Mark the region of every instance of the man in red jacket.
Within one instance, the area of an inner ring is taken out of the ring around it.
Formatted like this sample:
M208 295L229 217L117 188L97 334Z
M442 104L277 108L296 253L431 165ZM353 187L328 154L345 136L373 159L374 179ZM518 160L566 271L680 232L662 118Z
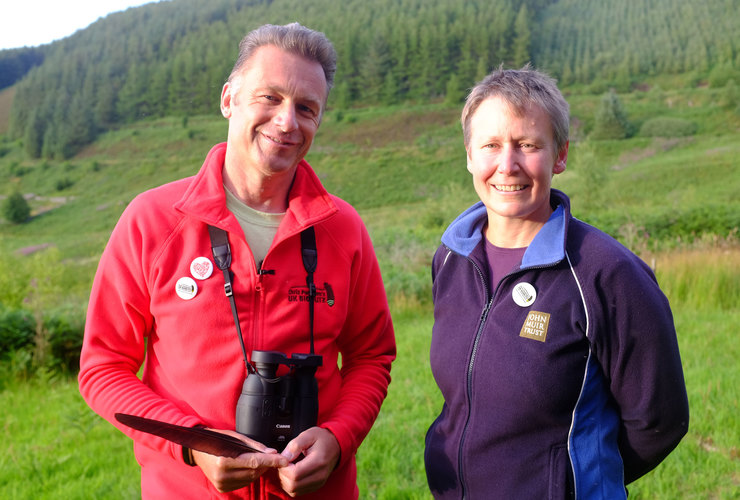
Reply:
M353 207L327 192L304 159L320 123L335 71L336 53L324 35L294 23L286 26L265 25L248 34L241 43L239 57L221 95L221 112L229 122L227 142L214 146L197 175L142 193L129 205L114 230L100 262L91 293L79 374L80 392L93 409L133 438L136 457L142 469L143 498L282 498L306 494L310 498L357 498L355 453L376 418L390 382L390 367L395 355L394 334L379 268L367 231ZM256 350L289 353L315 352L324 360L316 372L318 391L318 424L292 437L281 452L235 432L237 403L245 377L255 375L246 355ZM124 427L114 420L115 413L132 414L184 426L203 426L236 436L263 452L227 458L190 450L167 440ZM226 231L230 248L233 303L224 294L225 276L215 268L208 226ZM307 273L302 260L302 232L309 227L314 229L318 264L312 278L316 286L313 313L309 315ZM142 378L136 377L143 363Z

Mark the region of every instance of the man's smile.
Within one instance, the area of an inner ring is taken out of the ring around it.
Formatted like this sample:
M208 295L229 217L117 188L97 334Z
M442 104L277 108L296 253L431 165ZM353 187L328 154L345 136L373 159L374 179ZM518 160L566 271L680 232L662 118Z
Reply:
M267 134L264 133L261 135L269 141L276 144L286 146L292 146L296 144L295 142L284 139L281 139L280 137Z

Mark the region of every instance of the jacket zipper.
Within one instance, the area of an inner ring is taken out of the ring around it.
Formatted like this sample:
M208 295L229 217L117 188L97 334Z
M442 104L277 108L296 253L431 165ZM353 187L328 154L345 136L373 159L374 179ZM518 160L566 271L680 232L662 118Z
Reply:
M468 405L468 413L464 427L461 435L458 453L458 472L462 495L463 500L466 498L466 490L463 471L463 448L467 432L471 414L472 396L472 375L479 342L483 329L486 320L492 304L493 296L487 300L480 317L468 367L466 385L466 393ZM489 288L484 275L478 266L472 259L468 258L476 272L484 287L486 294L489 295Z
M254 310L257 311L256 318L253 323L254 324L253 335L253 349L259 349L255 346L262 346L263 336L261 330L261 326L264 320L264 275L273 275L277 274L274 268L265 268L265 263L274 246L278 245L296 236L300 237L301 230L296 233L292 233L276 243L274 242L262 261L260 268L256 270L255 285Z
M524 268L519 268L503 276L492 295L491 293L486 303L481 314L468 366L466 384L466 391L468 406L468 415L461 435L458 453L458 472L460 484L462 492L462 499L466 499L466 491L463 470L463 447L470 419L472 400L472 378L475 360L479 343L483 330L484 325L490 312L497 291L501 284L507 279L512 276L523 272ZM487 294L490 293L488 284L483 273L477 265L472 259L467 258L475 270L484 287ZM527 267L526 270L551 267L552 263L546 265L542 265Z

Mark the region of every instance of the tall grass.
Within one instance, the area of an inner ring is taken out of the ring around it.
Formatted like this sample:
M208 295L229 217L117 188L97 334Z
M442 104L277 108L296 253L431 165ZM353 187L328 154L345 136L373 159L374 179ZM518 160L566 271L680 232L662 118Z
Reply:
M673 309L691 308L698 311L716 310L729 311L737 311L740 305L740 252L736 246L727 246L723 245L705 249L683 249L660 255L656 257L649 256L645 259L655 268L656 275L661 287L671 299Z
M671 302L674 313L690 405L690 426L688 434L672 455L657 469L630 488L635 498L740 499L740 371L737 364L740 359L740 344L737 340L737 329L740 324L740 247L723 245L707 249L686 249L655 256L656 272L659 281Z

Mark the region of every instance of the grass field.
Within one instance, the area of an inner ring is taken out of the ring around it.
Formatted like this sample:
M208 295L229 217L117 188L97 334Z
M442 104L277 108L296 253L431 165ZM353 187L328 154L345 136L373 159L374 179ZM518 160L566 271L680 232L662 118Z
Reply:
M736 329L740 322L740 247L721 247L689 252L683 251L655 255L658 277L673 306L691 408L690 432L664 463L629 487L631 499L737 499L740 486L740 374L737 365L740 353ZM19 499L137 498L139 494L139 469L133 457L130 440L90 411L78 394L75 379L43 375L10 384L0 394L3 422L0 433L0 498ZM423 436L442 404L429 370L428 355L432 318L426 306L401 306L393 309L398 344L398 358L392 370L393 381L378 420L358 452L358 462L361 499L429 499L423 464Z

